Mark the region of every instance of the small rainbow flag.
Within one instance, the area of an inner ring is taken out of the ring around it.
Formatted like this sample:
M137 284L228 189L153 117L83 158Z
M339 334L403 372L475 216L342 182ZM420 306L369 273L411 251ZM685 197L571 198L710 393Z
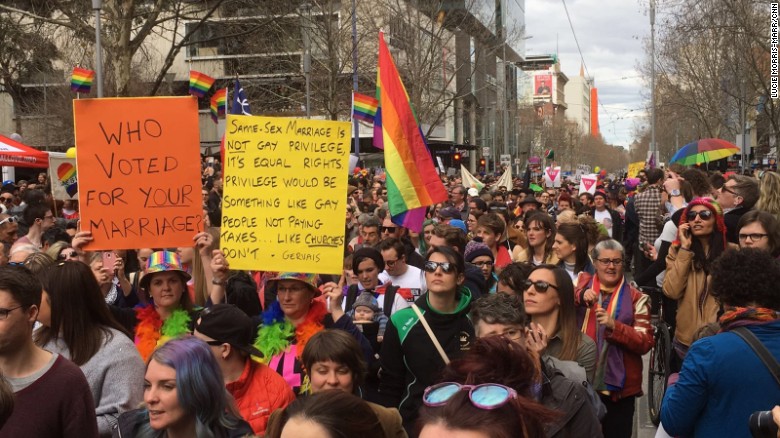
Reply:
M215 81L215 79L208 76L202 73L192 70L190 74L189 93L199 98L203 98L208 91L212 86Z
M357 119L369 123L373 123L375 118L378 107L378 100L372 97L359 93L353 92L353 100L352 115L353 119Z
M213 121L217 123L218 118L222 117L226 114L227 98L227 90L223 88L216 91L211 98L210 103L211 116Z
M405 89L381 31L379 37L379 80L382 133L388 193L388 201L392 222L420 233L425 217L425 207L446 201L448 194L436 171L430 154L410 103Z
M94 76L95 76L95 71L85 69L75 66L71 78L71 91L79 93L89 93L90 91Z

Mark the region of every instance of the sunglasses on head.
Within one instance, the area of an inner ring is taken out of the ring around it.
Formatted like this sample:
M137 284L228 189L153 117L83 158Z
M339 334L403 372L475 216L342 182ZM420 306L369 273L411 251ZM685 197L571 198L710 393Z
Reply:
M2 202L5 203L11 202L13 201L13 197L0 197L1 200L2 198Z
M513 389L502 385L491 383L476 385L463 385L453 382L446 382L428 387L424 392L423 399L424 404L431 407L443 406L456 394L464 390L468 391L468 396L470 401L475 407L486 410L496 409L504 405L513 399L517 398L517 392Z
M686 220L691 221L695 220L698 215L702 220L709 220L713 215L712 211L708 210L704 210L698 211L689 210L686 215Z
M443 272L448 274L454 272L456 268L455 263L443 262L426 261L423 267L424 272L433 273L437 270L440 266Z
M523 284L525 290L529 289L532 285L536 291L544 293L551 287L556 290L558 290L557 286L544 281L533 281L526 279Z
M0 220L0 225L2 225L6 223L13 223L17 222L17 221L16 217L12 216L10 216L2 220Z

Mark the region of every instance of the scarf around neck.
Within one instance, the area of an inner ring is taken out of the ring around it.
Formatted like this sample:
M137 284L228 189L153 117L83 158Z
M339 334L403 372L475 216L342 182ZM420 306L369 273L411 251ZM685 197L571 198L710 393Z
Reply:
M738 327L763 324L773 322L780 318L777 311L772 309L757 307L728 307L719 320L721 328L719 332L726 332L734 329Z
M623 353L621 348L606 341L605 336L606 327L598 323L596 316L595 307L592 306L585 311L581 327L582 331L595 341L598 354L598 366L594 382L594 388L598 391L619 391L623 389L626 377ZM633 303L630 287L624 276L611 294L605 309L610 316L616 321L628 325L633 325ZM599 294L599 305L604 305L601 301L602 294L599 276L594 274L591 288Z

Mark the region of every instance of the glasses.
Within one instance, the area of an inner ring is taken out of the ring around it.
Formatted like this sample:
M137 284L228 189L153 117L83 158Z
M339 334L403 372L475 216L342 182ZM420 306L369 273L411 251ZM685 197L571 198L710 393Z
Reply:
M436 272L437 268L441 267L442 271L447 274L454 272L456 268L455 263L443 262L426 261L423 267L424 272L432 273Z
M524 334L524 330L518 329L509 329L500 334L496 334L496 336L500 336L504 338L509 340L516 341L520 339Z
M3 203L8 203L13 201L13 197L0 197L1 198Z
M0 309L0 320L6 320L11 312L15 310L24 307L20 305L16 307L8 309Z
M446 382L428 387L425 391L423 397L423 401L426 406L432 407L443 406L456 394L463 390L467 390L469 399L475 407L486 410L490 410L498 408L504 405L513 399L517 398L517 392L513 389L502 385L491 383L476 385L463 385L453 382Z
M739 194L732 190L724 184L720 189L722 193L724 191L729 193L735 196L740 196Z
M544 281L537 281L525 280L523 283L524 289L527 290L533 286L538 292L543 293L547 292L550 287L558 291L558 287L554 285Z
M381 232L393 233L396 232L397 228L398 227L392 226L382 226L380 229Z
M623 262L623 259L608 259L604 258L606 259L596 259L598 262L605 266L609 266L611 264L617 267L617 266L621 266Z
M480 262L475 262L471 263L478 267L489 266L493 266L494 262L492 261L482 261Z
M707 220L711 219L713 215L712 211L708 210L695 211L691 210L687 212L686 217L687 221L694 221L698 215L702 220Z
M290 293L300 293L306 290L306 287L298 286L279 286L277 289L277 294Z
M386 260L384 261L386 266L391 267L395 266L395 264L401 259L399 258L400 259L390 260Z
M16 217L12 216L10 216L2 220L0 220L0 225L2 225L6 223L16 223L17 221Z
M739 234L738 237L740 241L745 241L749 239L752 241L758 241L768 236L768 234L760 233L751 233L749 234Z

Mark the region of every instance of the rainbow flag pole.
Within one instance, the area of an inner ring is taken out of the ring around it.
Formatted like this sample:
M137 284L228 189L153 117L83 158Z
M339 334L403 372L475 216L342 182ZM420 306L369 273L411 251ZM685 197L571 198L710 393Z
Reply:
M380 90L379 105L381 109L381 124L387 180L389 210L393 223L403 226L417 232L421 232L427 206L446 201L449 195L439 177L410 103L409 98L388 48L384 40L383 32L379 32L379 79L377 83Z
M199 98L203 98L210 89L214 83L215 79L197 71L191 70L190 72L189 93Z
M78 93L90 93L92 83L95 75L95 71L82 68L78 67L74 67L71 78L71 91Z

